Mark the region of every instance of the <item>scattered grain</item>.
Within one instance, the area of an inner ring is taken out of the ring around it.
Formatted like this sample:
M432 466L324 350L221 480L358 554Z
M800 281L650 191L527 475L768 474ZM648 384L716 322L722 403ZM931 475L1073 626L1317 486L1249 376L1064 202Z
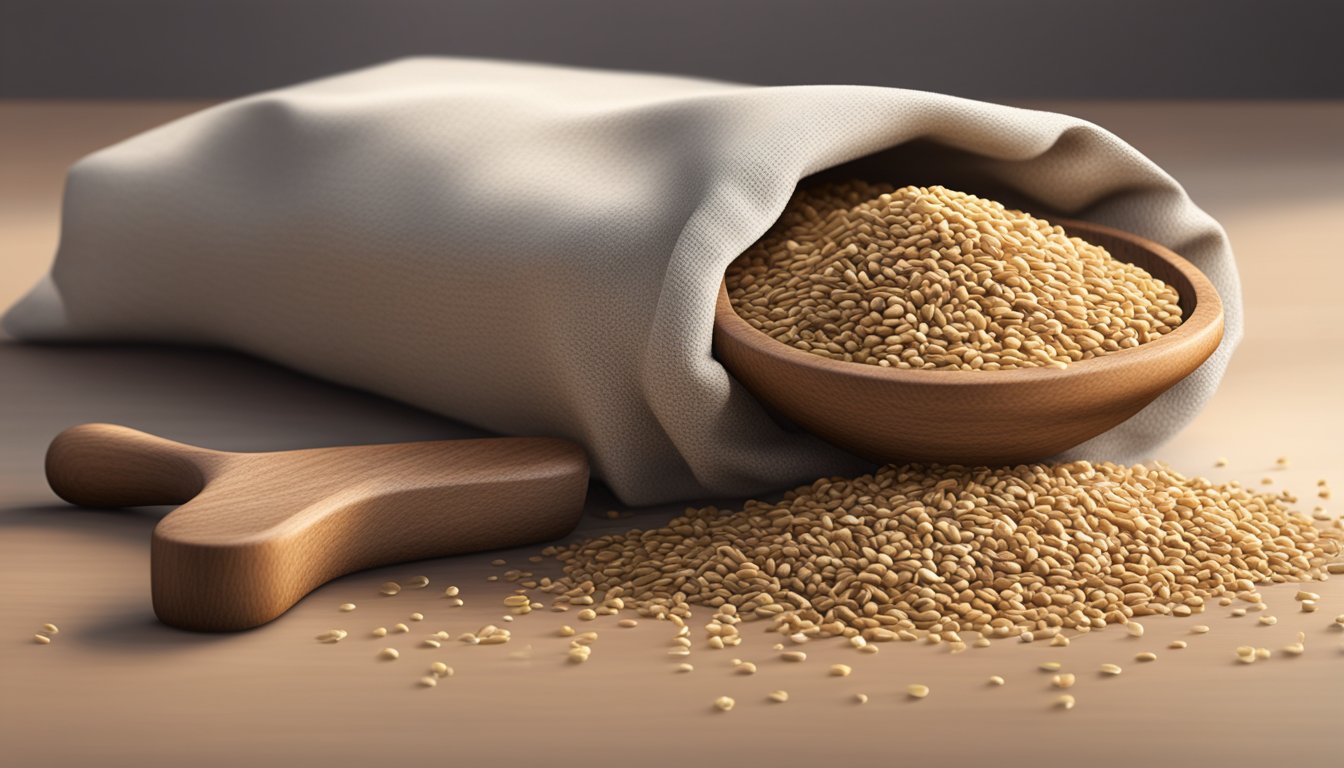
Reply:
M649 616L688 615L693 605L733 606L742 620L768 619L784 637L820 638L857 633L870 644L952 633L972 631L995 637L1038 635L1044 637L1126 623L1138 627L1137 617L1200 610L1206 601L1253 589L1256 583L1311 580L1340 553L1344 530L1320 529L1288 509L1280 497L1181 476L1165 466L1074 462L991 469L932 465L890 466L856 479L826 478L788 493L780 502L749 501L739 512L692 508L662 528L612 534L547 552L559 557L565 573L547 591L599 596L617 587L626 604Z
M832 664L829 669L829 675L839 677L848 677L852 673L852 669L849 665L843 664Z
M399 652L393 648L383 648L379 653L379 657L385 660L395 660L399 658Z
M393 596L398 594L401 590L401 585L394 581L387 581L382 584L379 589L380 593L387 596Z
M427 587L430 583L430 579L427 577L422 575L413 577L407 582L407 586L413 589L421 589Z
M1112 663L1105 663L1100 666L1100 671L1103 675L1110 676L1117 676L1121 674L1123 670L1120 666Z
M928 696L930 692L930 688L928 686L921 684L910 684L906 689L909 697L916 699L922 699Z
M1135 659L1140 662L1151 662L1156 660L1157 658L1156 654L1152 652L1141 652L1135 656Z

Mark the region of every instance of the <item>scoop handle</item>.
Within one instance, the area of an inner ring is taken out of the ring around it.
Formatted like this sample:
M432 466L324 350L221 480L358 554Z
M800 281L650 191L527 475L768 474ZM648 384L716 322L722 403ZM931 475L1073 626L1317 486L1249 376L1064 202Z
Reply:
M60 498L80 506L107 508L147 505L183 504L203 489L211 471L227 454L182 444L119 425L92 423L68 428L53 439L46 454L45 469L49 485Z

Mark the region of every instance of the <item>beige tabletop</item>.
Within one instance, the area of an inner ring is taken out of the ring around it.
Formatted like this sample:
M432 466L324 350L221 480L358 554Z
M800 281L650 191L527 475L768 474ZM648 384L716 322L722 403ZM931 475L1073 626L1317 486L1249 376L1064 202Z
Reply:
M927 644L889 644L872 657L831 642L810 643L805 664L781 663L762 624L748 625L742 648L720 651L696 647L693 674L673 674L670 625L646 620L627 630L605 616L592 624L601 634L588 664L565 664L566 642L554 632L575 615L540 611L517 619L508 646L424 648L419 641L439 628L457 634L501 621L507 585L490 558L549 574L554 566L526 562L535 549L418 563L357 574L324 586L272 625L237 635L190 634L158 625L148 602L149 531L163 511L109 512L72 509L56 501L43 481L42 454L50 436L71 423L109 420L220 449L253 450L468 435L470 430L442 419L227 352L158 347L35 347L0 344L0 765L401 765L604 766L877 764L1035 766L1050 765L1327 766L1344 760L1344 632L1327 626L1344 608L1344 578L1321 583L1322 612L1299 614L1290 585L1266 589L1272 628L1216 607L1200 618L1150 618L1142 640L1113 630L1082 637L1066 648L1003 642L957 655ZM1116 131L1184 182L1194 199L1226 225L1239 256L1248 317L1246 338L1211 406L1157 455L1182 471L1294 489L1312 507L1318 478L1344 493L1344 326L1341 321L1344 249L1332 226L1344 218L1344 103L1071 103L1036 105L1080 115ZM83 154L203 105L187 103L0 103L0 306L7 306L46 269L55 244L64 168ZM618 505L598 487L577 536L654 524L678 511L672 508L630 510L618 521L606 517ZM1051 659L1079 673L1074 711L1060 711L1039 664ZM1232 649L1242 644L1280 648L1306 633L1306 655L1238 666ZM381 598L379 582L428 575L431 587ZM453 665L457 674L431 690L414 685L435 659ZM410 634L373 639L370 630L404 621L415 610L427 616ZM460 585L466 607L449 608L441 593L448 584ZM318 644L313 636L334 627L351 633L337 645ZM759 663L754 677L730 674L736 656ZM932 694L918 703L902 695L909 683L929 684ZM45 621L61 627L50 646L32 640ZM1121 664L1125 674L1104 680L1094 672L1103 661ZM826 668L839 660L855 667L851 678L827 677ZM718 714L710 704L720 694L737 698L735 710ZM792 693L786 705L764 700L776 688ZM402 650L397 662L375 658L383 646ZM1158 661L1140 665L1134 655L1156 650ZM992 673L1007 678L1002 689L983 684ZM1190 640L1186 651L1166 648L1177 637ZM1207 636L1189 634L1197 622L1213 627Z

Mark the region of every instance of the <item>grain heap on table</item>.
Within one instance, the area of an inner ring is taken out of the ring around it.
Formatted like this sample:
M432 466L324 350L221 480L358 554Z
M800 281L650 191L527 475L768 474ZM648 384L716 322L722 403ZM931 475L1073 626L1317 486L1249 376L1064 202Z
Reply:
M1147 343L1177 327L1183 318L1176 291L1141 268L1112 258L1106 249L1072 236L1049 222L989 200L937 186L898 188L853 181L800 189L768 233L730 265L725 277L731 305L748 323L784 344L833 359L888 367L922 369L994 370L1046 366L1059 367Z
M1339 555L1344 534L1338 527L1322 529L1288 507L1284 497L1185 476L1162 466L1079 462L994 468L930 465L890 466L857 478L825 478L791 491L778 502L750 501L740 510L690 509L664 527L614 534L547 551L561 561L565 576L543 588L562 597L617 595L647 615L688 617L694 604L774 623L781 634L819 637L861 635L867 642L906 639L901 633L920 630L940 636L970 630L992 637L1053 635L1067 629L1086 631L1155 614L1189 615L1202 612L1209 598L1254 593L1257 583L1323 580L1327 564Z

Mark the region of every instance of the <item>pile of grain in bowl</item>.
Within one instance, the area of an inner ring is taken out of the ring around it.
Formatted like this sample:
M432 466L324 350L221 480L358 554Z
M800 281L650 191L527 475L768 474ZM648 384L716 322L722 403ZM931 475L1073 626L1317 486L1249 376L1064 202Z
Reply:
M1309 518L1288 509L1289 497L1256 493L1238 485L1187 478L1165 466L1074 462L995 468L929 465L889 466L857 478L825 478L791 491L779 502L749 501L741 510L691 509L661 528L615 534L546 552L560 559L565 575L545 589L563 594L621 595L625 604L653 616L689 616L691 606L704 605L747 618L771 619L783 634L863 636L868 642L907 638L914 630L948 634L972 629L996 637L1100 628L1144 615L1200 613L1209 598L1253 592L1257 583L1325 579L1327 564L1341 553L1344 530L1316 528Z
M850 362L911 369L994 370L1045 366L1058 367L1147 343L1180 325L1182 314L1176 291L1140 267L1113 259L1104 248L1067 235L1062 228L996 202L938 186L897 188L854 181L798 190L775 225L727 269L726 284L732 306L741 317L776 340L814 354Z

